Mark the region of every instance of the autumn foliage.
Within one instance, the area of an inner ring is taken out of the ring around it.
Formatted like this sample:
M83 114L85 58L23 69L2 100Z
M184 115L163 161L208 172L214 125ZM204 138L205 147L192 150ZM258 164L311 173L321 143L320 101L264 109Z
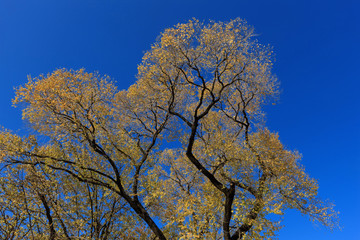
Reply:
M223 239L227 240L246 239L271 239L281 227L281 217L286 209L295 209L330 228L336 226L336 214L329 203L321 201L317 196L318 183L307 175L300 163L300 154L283 146L277 134L265 128L262 106L274 100L278 92L278 81L272 73L272 49L258 43L254 37L253 29L241 20L237 19L227 23L217 22L206 24L193 20L164 31L158 40L144 56L138 68L137 82L126 90L118 90L109 77L80 70L59 69L50 74L28 79L28 83L17 89L13 104L23 109L23 117L34 134L22 137L4 128L0 134L0 163L2 168L0 184L0 239Z

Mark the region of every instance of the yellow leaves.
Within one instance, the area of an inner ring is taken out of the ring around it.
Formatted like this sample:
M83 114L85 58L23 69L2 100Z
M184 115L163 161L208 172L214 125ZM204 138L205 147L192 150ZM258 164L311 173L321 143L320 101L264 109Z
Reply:
M272 213L278 215L282 215L284 214L282 210L283 206L284 203L282 202L278 203L278 202L274 203L273 203L265 208L265 209L268 213Z
M102 124L110 117L114 114L114 109L110 104L113 99L116 89L109 80L108 76L101 76L96 73L88 73L81 69L76 71L63 69L59 69L46 76L42 75L34 79L30 77L28 83L24 86L17 89L15 99L13 100L14 106L25 102L25 107L23 111L23 118L27 119L37 131L47 134L56 134L61 138L78 131L82 131L86 128L93 130L97 125Z
M186 24L180 24L176 25L176 27L172 29L166 29L161 38L161 46L166 48L167 47L171 46L176 48L178 47L182 47L183 44L187 44L190 39L194 37L195 29L195 27L199 24L198 20L194 19L192 22L191 20Z
M161 44L165 47L167 47L173 44L175 40L175 38L173 36L169 35L164 35L161 39Z
M162 222L164 231L173 239L218 239L227 226L232 232L243 224L252 226L243 239L269 239L279 227L275 222L266 219L267 214L281 215L285 208L296 208L312 217L325 221L331 216L331 207L316 199L318 183L307 175L298 163L300 156L297 152L287 150L280 141L278 135L263 127L261 105L278 91L276 80L271 73L271 50L252 40L253 29L241 20L204 24L195 19L166 30L146 54L138 68L138 81L127 90L117 91L107 76L86 72L82 69L76 71L59 69L50 74L28 79L28 83L17 89L14 105L24 104L23 116L38 133L48 137L38 143L35 136L22 138L5 130L0 133L0 161L27 164L28 168L16 169L16 173L33 174L25 177L32 194L36 192L48 193L52 200L57 199L62 205L52 202L52 211L65 218L64 222L79 232L91 225L83 215L90 214L92 219L105 215L93 204L98 201L111 205L110 201L122 197L138 214L140 206L145 206L135 218L128 209L115 217L121 227L126 221L126 233L118 236L145 239L151 235L140 218L146 221L147 216L154 216ZM40 203L35 194L33 202ZM107 215L115 216L112 209ZM79 182L87 182L86 188Z
M16 159L17 157L29 152L37 145L35 137L31 135L27 138L22 138L17 135L12 133L9 131L5 129L3 129L0 133L0 162L2 161L6 161L10 159Z
M212 239L214 232L218 231L221 225L219 213L221 212L222 207L220 199L222 198L221 193L214 188L209 182L204 181L203 176L198 172L194 166L190 165L186 157L179 151L172 149L165 149L160 157L161 163L150 174L160 176L161 181L156 181L155 186L157 188L155 196L161 196L159 202L163 204L164 209L161 215L166 219L166 226L170 228L175 226L180 230L178 239Z

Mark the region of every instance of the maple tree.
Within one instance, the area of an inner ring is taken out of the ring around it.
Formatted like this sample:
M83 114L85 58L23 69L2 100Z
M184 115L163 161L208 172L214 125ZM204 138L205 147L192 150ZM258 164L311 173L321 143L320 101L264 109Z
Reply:
M195 19L164 31L158 40L144 56L138 68L138 81L128 89L119 91L109 77L87 72L59 69L50 74L28 79L28 83L17 89L14 104L23 106L23 117L36 133L25 138L5 129L0 132L0 160L4 170L1 178L0 237L30 239L102 239L271 239L280 227L281 216L285 209L295 209L330 228L336 226L336 213L330 204L317 198L317 182L308 176L299 162L301 154L284 148L277 135L265 127L261 106L277 97L278 82L271 72L272 62L272 50L256 41L252 27L238 18L227 23L215 22L204 24Z

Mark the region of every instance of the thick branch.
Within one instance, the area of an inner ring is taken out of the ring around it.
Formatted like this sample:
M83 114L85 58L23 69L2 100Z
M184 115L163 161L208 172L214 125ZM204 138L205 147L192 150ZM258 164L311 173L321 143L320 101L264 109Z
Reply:
M54 227L53 217L52 219L52 217L50 208L44 194L38 193L38 195L45 209L46 219L47 217L49 229L50 233L49 240L55 240L56 235L56 231Z
M231 182L230 188L226 195L224 211L223 225L224 239L227 240L231 240L230 233L230 223L232 215L232 206L235 194L235 185L232 183Z
M220 182L216 179L214 175L209 172L197 159L193 154L192 151L195 139L196 132L198 124L199 123L195 122L194 121L190 137L188 143L187 152L186 150L186 155L190 161L194 164L197 169L209 179L214 186L222 192L225 193L227 192L227 188Z

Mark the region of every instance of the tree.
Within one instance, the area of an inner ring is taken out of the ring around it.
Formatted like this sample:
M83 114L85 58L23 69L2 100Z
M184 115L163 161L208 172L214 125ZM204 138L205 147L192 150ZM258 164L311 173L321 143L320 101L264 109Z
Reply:
M25 138L4 129L0 136L0 158L5 169L21 170L26 179L34 175L47 181L30 181L29 190L35 196L22 198L21 203L28 201L27 206L14 206L15 210L3 210L4 220L10 211L23 211L38 204L42 213L37 222L48 222L46 236L53 240L60 231L64 239L64 228L61 223L71 224L94 215L88 211L94 208L93 194L107 203L98 213L103 213L103 225L112 224L112 229L139 239L270 239L280 227L280 218L275 217L290 207L331 228L336 226L336 215L331 204L321 201L317 196L317 182L307 175L299 162L300 154L285 148L279 140L278 135L265 128L261 106L277 97L278 81L271 73L272 61L271 49L258 43L254 38L253 29L240 19L227 22L204 24L196 20L165 30L158 40L144 56L138 68L138 81L127 90L118 91L108 77L86 72L82 69L77 71L60 69L50 74L32 79L24 86L17 89L14 105L24 104L23 116L36 133ZM82 211L79 215L54 217L51 224L49 215L59 214L59 210L51 200L62 197L62 204L68 206L70 212ZM86 196L90 200L70 205L72 199ZM80 237L97 238L84 228ZM3 193L10 202L14 197L13 189ZM64 196L70 191L66 188L76 189L69 199ZM7 177L9 182L16 181L9 173ZM45 182L54 187L42 187ZM107 237L116 240L120 235ZM28 223L23 229L31 228ZM51 189L63 189L58 192Z
M0 211L1 215L0 220L0 239L7 239L105 239L130 239L126 237L128 227L121 222L132 217L129 213L129 209L125 206L123 201L117 196L96 185L84 184L77 182L65 175L55 175L44 169L37 169L30 165L26 165L7 169L7 176L0 179ZM62 179L55 179L59 177Z

